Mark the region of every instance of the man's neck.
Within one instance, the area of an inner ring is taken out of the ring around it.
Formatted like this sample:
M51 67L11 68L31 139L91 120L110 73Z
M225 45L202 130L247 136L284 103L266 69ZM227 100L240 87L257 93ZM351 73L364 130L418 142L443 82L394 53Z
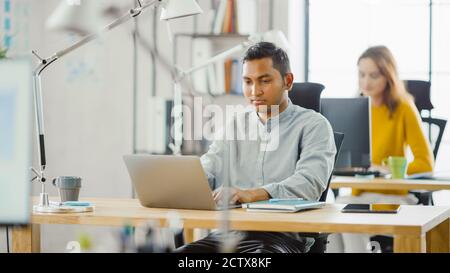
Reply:
M285 99L278 106L278 111L276 111L272 113L271 110L272 109L267 109L267 113L257 112L259 118L261 122L265 124L267 121L269 119L280 114L281 113L288 108L288 101L289 100Z

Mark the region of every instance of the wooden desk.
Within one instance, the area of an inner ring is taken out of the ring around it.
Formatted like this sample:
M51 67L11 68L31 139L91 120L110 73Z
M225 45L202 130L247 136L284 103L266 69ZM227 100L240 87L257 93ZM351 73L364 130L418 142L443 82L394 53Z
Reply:
M340 232L382 234L390 234L394 236L394 252L450 252L450 207L418 206L403 206L398 214L348 214L339 212L343 205L335 204L328 204L326 208L295 213L275 213L247 212L243 209L235 209L230 212L231 228L238 230L301 232L324 232L331 233ZM95 211L90 213L56 214L46 214L34 213L32 217L32 225L27 228L16 228L13 232L13 252L39 252L40 234L39 226L43 224L65 224L86 225L121 226L125 223L139 225L150 219L157 221L163 226L166 221L166 214L171 209L145 208L140 206L138 201L134 199L83 199L95 203L96 207ZM188 240L192 241L193 228L201 228L210 229L218 227L221 212L213 211L185 210L177 210L183 220Z
M345 187L357 189L387 190L427 190L431 191L440 190L450 190L450 181L432 180L418 180L396 179L387 179L381 178L369 179L350 177L336 176L338 177L333 178L330 185L332 189L344 188Z

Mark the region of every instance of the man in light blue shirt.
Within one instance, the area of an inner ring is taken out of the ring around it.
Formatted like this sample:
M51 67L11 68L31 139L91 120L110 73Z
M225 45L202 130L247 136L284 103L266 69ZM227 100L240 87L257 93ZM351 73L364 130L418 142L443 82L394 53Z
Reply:
M308 110L292 104L288 97L287 93L292 87L294 77L291 72L288 56L283 50L270 43L262 42L249 48L243 59L243 88L244 94L250 105L245 111L236 114L225 127L221 138L213 141L208 152L200 158L211 187L214 191L214 198L218 202L224 198L224 189L228 189L228 203L244 203L265 200L272 198L303 198L309 200L318 200L327 186L328 179L332 172L336 150L331 126L324 117L312 110ZM294 233L258 232L246 232L237 247L237 252L306 252L312 244L311 241ZM218 240L217 234L213 233L206 238L185 246L180 250L184 252L215 252Z

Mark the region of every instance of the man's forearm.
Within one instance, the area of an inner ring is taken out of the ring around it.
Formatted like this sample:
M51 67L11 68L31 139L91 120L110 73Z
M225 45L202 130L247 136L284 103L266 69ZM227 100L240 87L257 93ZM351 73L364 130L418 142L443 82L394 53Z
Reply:
M265 189L261 188L255 188L251 189L243 190L247 193L245 194L240 198L240 202L242 203L253 202L266 200L270 198L270 196L268 192Z

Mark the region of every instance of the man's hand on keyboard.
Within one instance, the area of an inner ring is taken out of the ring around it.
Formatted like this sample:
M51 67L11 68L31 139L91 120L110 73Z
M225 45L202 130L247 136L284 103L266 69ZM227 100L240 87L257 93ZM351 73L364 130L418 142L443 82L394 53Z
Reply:
M241 189L234 187L229 187L228 190L228 197L229 204L248 203L257 201L266 200L270 198L269 194L265 190L261 188L247 189ZM213 196L216 203L220 205L224 202L223 200L225 193L225 188L221 187L213 191Z

